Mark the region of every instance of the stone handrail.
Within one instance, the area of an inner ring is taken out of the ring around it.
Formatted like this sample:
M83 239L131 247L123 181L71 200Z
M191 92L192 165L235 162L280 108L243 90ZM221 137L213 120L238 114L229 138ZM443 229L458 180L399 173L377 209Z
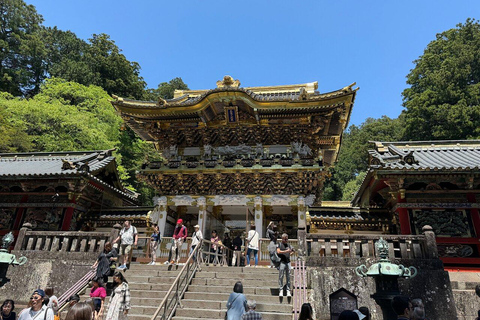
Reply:
M308 256L333 257L366 258L378 258L374 243L381 237L388 242L390 259L429 259L438 257L436 243L431 241L431 237L435 241L435 235L431 230L427 230L424 235L340 235L306 234Z
M16 251L31 251L54 252L70 252L93 253L100 252L103 250L105 243L111 239L111 232L76 232L54 231L37 231L23 230L23 227L20 231L15 248Z

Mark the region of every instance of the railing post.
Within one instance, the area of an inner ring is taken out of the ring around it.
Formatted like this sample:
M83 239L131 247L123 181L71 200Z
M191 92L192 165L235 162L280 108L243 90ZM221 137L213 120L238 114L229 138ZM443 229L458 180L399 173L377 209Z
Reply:
M433 231L433 228L429 225L425 225L422 229L423 232L425 236L425 253L427 258L434 259L439 257L435 234Z
M109 241L111 243L117 238L119 234L122 227L119 223L115 224L110 232Z
M305 255L306 257L308 255L307 251L306 238L306 231L304 230L298 230L297 234L298 238L298 244L299 248L298 257L302 259L305 259Z
M26 224L25 222L19 232L16 243L14 249L16 251L18 251L22 249L25 238L27 232L32 230L32 226L31 224L27 222Z

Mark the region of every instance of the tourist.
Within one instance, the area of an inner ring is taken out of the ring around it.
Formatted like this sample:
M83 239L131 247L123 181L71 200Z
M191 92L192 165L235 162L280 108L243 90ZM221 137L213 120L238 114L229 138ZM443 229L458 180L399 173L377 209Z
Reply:
M422 299L418 298L411 300L412 306L413 308L412 319L419 320L424 320L425 318L425 308Z
M215 230L214 229L211 233L211 237L210 242L211 240L210 255L210 263L214 263L215 265L218 261L219 263L218 255L220 240L220 239L217 234L217 231Z
M106 289L103 282L101 278L97 278L93 280L92 281L92 287L90 291L90 298L92 298L93 302L95 315L95 319L102 319L103 314L104 310L104 304L107 293L106 294Z
M238 281L234 286L233 291L230 295L227 302L227 315L226 320L240 320L242 315L245 313L247 300L243 292L243 286L241 281Z
M106 319L111 320L123 320L127 319L127 315L130 308L130 292L128 284L122 273L117 271L114 275L113 278L115 285L116 285L112 293Z
M256 308L256 301L254 300L248 300L246 306L247 304L247 312L242 315L241 319L244 320L261 320L263 319L261 314L255 310Z
M172 246L169 254L169 258L170 264L174 264L177 265L179 261L181 253L181 249L183 244L187 237L187 229L183 224L183 220L178 218L177 222L176 227L173 234L172 241ZM175 258L173 260L173 254L175 254Z
M365 314L365 316L364 320L370 320L371 318L370 313L368 307L364 306L363 306L358 309L364 316Z
M236 234L238 235L233 239L232 243L233 255L232 262L232 266L240 266L241 264L241 258L243 242L240 236L240 234Z
M272 268L276 267L274 260L276 250L277 238L278 234L275 230L276 226L272 220L267 227L267 237L269 238L270 242L267 248L269 252L270 256L270 266L268 267Z
M46 288L45 289L45 293L49 300L47 304L46 305L54 311L55 320L59 320L60 319L58 313L58 298L54 295L54 291L53 287L48 287Z
M17 313L13 312L15 305L13 300L8 299L4 301L1 308L1 316L0 318L3 320L16 320L16 314Z
M392 301L392 307L395 312L397 315L397 319L400 320L408 320L412 318L413 308L413 306L408 297L402 296L395 296Z
M111 242L106 242L104 246L104 250L99 255L96 262L91 266L94 270L96 267L96 278L102 279L104 283L108 283L108 277L111 273L114 266L114 264L118 257L118 253L116 249L112 247Z
M130 221L128 220L124 222L124 226L119 235L113 242L114 243L118 242L121 238L120 247L120 253L119 251L120 256L123 256L123 264L118 267L119 270L127 270L127 264L129 261L132 251L132 246L137 246L138 240L138 233L136 227L132 226Z
M253 226L252 224L251 229L248 233L246 241L248 242L246 257L246 267L250 267L250 255L253 251L255 262L255 267L257 267L258 263L259 238L260 237L258 233L255 229L255 228L254 224Z
M31 307L23 310L19 316L19 320L30 320L37 319L50 320L54 320L54 313L52 309L44 305L44 300L46 295L44 291L40 289L36 289L33 293L30 299L31 301Z
M314 320L313 317L313 311L312 307L310 303L304 303L301 308L298 320Z
M161 236L160 232L159 227L158 225L154 225L152 234L150 238L150 250L151 262L147 265L155 265L156 263L156 252L158 248L158 246L161 240Z
M86 302L82 302L75 304L68 312L65 319L66 320L91 320L95 319L94 316L94 312L92 307L90 303Z
M72 307L80 301L80 298L78 294L73 294L75 295L72 295L68 298L66 302L67 302L70 309Z
M357 313L351 310L345 310L341 312L338 318L338 320L359 320L359 317Z
M223 243L224 256L226 259L225 264L230 267L232 258L231 253L232 245L232 241L228 233L225 233L224 238L222 243Z
M193 255L192 254L196 247L200 244L203 239L203 235L201 231L200 232L200 227L198 224L194 226L194 231L192 235L192 241L189 255ZM195 255L194 254L193 259L196 260L197 256Z
M290 254L294 252L294 250L288 242L288 234L284 233L281 240L282 240L278 245L277 250L277 254L281 260L279 268L279 296L283 296L284 286L283 281L284 275L286 278L286 287L287 297L291 297L290 272L292 268L290 260Z

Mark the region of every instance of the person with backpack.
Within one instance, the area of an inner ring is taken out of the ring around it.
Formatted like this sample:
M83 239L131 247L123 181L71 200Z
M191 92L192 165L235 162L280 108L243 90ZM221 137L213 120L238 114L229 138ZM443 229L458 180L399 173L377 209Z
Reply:
M50 308L45 305L44 304L46 293L42 290L37 288L33 293L30 299L31 307L23 310L19 316L19 320L54 320L54 311Z
M120 246L120 250L119 255L123 257L123 264L116 269L123 270L127 269L127 264L129 261L132 251L132 246L137 246L138 238L138 233L136 227L132 226L130 221L128 220L124 222L124 228L121 230L119 236L112 242L114 243L118 242L121 238Z
M196 246L200 244L203 239L203 235L201 231L200 232L200 227L198 224L194 226L194 230L195 230L192 235L192 240L191 247L189 255L191 255L194 250L195 250ZM194 261L196 259L196 255L194 255L193 257Z
M290 259L290 254L294 252L293 248L288 242L288 236L285 232L282 236L282 241L278 244L277 249L277 253L281 260L279 268L279 296L282 297L285 286L286 288L287 297L291 297L291 292L290 273L292 269ZM286 284L284 287L283 278L286 277Z
M176 227L173 234L172 241L172 246L169 254L169 258L170 264L173 264L177 265L179 261L180 258L181 248L183 244L187 237L187 229L183 224L183 220L178 218L177 222ZM175 252L175 259L173 259L173 255Z
M255 229L255 228L254 224L253 226L252 224L251 229L248 233L246 241L248 242L248 247L246 255L246 267L250 267L250 254L253 252L255 260L255 267L257 267L258 263L259 238L260 237L258 233Z

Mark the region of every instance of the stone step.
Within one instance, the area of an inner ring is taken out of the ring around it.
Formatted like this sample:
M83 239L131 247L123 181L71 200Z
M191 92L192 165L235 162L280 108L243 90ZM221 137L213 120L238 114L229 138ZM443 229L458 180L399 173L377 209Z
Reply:
M134 275L130 276L125 276L125 277L129 284L132 283L142 283L163 284L167 284L165 283L171 284L173 283L176 277L165 276L159 275L161 276L149 276Z
M213 319L224 319L225 315L225 311L213 310L206 309L186 308L177 308L177 310L174 319L177 320L181 317L186 318L191 317L194 313L195 317L189 319L206 319L204 318ZM292 320L292 313L282 313L262 312L262 318L265 320Z
M211 272L203 270L201 272L197 272L195 276L197 278L205 278L214 279L212 278L221 279L236 279L241 280L245 279L258 280L274 279L278 279L278 272L274 273L261 273L257 272L251 273L245 272L245 273L230 271L230 270L223 272Z
M191 300L198 300L200 299L205 301L209 301L226 302L228 298L231 291L227 293L207 293L191 292L187 291L184 296L184 299ZM245 293L247 299L251 298L257 301L257 303L267 303L278 304L278 303L290 305L290 307L293 302L293 298L282 297L278 297L278 289L276 289L276 294L272 295L268 295L254 294Z
M220 310L226 310L227 301L219 301L201 300L183 299L182 304L184 308L192 308ZM257 301L257 306L256 311L261 312L269 312L292 313L292 306L287 304L283 304L279 303L277 296L277 302L276 304L270 301L263 302ZM254 296L255 299L260 296Z
M198 278L194 278L192 281L192 285L197 285L220 286L225 286L233 288L234 284L239 280L234 278L230 279L220 279ZM274 278L276 279L264 280L250 279L246 279L240 280L245 288L246 287L275 287L278 283L278 278Z
M476 285L478 285L478 282L470 282L456 281L452 281L451 284L452 289L467 290L475 290Z
M197 285L193 284L188 287L188 292L205 293L215 293L230 294L233 290L233 285L227 286L213 286ZM279 291L278 286L273 284L269 287L254 287L244 286L244 294L267 295L278 295Z
M206 271L209 272L226 272L230 271L236 273L234 274L243 273L250 273L273 274L277 274L278 276L278 270L274 268L260 267L255 268L253 267L232 267L216 266L212 266L210 265L208 266L201 264L202 272Z

